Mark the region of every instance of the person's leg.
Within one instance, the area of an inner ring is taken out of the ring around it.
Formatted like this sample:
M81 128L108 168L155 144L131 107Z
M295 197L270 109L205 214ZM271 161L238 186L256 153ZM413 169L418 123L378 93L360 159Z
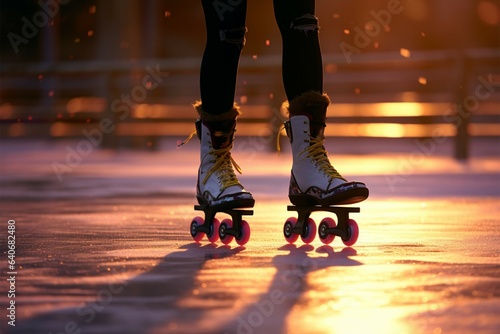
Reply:
M295 98L306 92L311 91L322 93L323 89L323 79L322 58L319 40L319 31L318 20L315 14L315 0L274 0L275 16L282 38L282 73L285 90L288 100L291 101Z
M253 207L254 200L251 194L245 190L236 177L233 166L239 169L232 158L230 151L232 147L239 109L234 103L236 80L240 54L244 44L246 29L245 25L247 0L227 1L201 0L205 17L207 36L206 46L201 66L200 83L201 101L194 105L199 115L199 119L196 125L198 136L201 142L200 153L200 165L198 173L197 190L197 199L200 204L216 207L232 208Z
M241 51L245 42L247 0L229 1L202 0L203 9L205 18L207 36L206 45L202 61L200 73L200 87L201 99L204 111L211 114L219 114L230 111L233 107L238 67Z
M292 147L293 160L289 190L289 197L292 203L298 205L306 205L317 204L324 205L356 203L368 198L368 190L362 182L347 182L330 163L324 145L324 129L326 125L326 113L330 101L327 95L323 93L323 77L322 60L319 39L319 27L318 20L315 14L315 0L274 0L275 14L276 20L281 32L283 44L283 81L288 100L289 121L285 123L286 128Z

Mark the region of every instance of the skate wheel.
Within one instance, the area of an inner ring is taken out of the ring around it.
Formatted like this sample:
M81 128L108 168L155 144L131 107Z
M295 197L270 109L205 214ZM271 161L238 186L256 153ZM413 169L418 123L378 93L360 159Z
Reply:
M343 238L342 240L345 246L351 246L355 244L358 238L359 234L359 229L358 225L355 220L349 218L348 223L348 238L344 240Z
M336 223L334 219L328 217L326 218L325 218L321 221L319 226L318 233L320 239L323 244L329 244L334 240L335 236L334 234L330 234L326 232L328 229L336 227Z
M231 235L226 234L226 231L228 228L232 228L233 224L232 220L227 218L223 220L222 221L219 228L219 236L222 243L226 245L230 244L233 239L233 236Z
M241 222L241 229L240 234L241 232L240 238L236 238L236 241L238 245L242 246L246 244L249 241L250 237L250 227L247 221L243 220Z
M293 217L289 217L285 222L283 231L286 241L292 244L298 239L299 235L295 233L292 232L293 227L295 226L297 222L297 218Z
M208 240L212 243L216 243L219 238L219 232L218 234L220 224L219 220L216 218L214 218L211 225L210 226L210 233L208 234L207 235Z
M316 235L317 228L315 223L313 219L309 217L307 223L305 227L305 232L301 236L302 241L307 244L311 243L314 239Z
M201 232L196 230L196 227L199 226L203 225L204 221L204 220L202 217L198 216L194 218L193 219L190 227L191 231L191 235L193 239L195 242L199 242L202 240L205 233Z

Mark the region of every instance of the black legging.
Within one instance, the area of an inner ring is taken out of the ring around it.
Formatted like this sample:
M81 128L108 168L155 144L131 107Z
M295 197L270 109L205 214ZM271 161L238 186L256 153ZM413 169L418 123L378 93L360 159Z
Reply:
M207 32L207 41L201 67L200 82L201 97L204 111L213 114L220 114L228 111L233 107L239 58L243 47L246 28L246 20L247 0L202 0ZM323 92L323 81L322 60L318 32L318 24L315 15L315 0L274 0L275 17L281 33L283 47L282 58L282 72L285 91L289 101L307 91Z

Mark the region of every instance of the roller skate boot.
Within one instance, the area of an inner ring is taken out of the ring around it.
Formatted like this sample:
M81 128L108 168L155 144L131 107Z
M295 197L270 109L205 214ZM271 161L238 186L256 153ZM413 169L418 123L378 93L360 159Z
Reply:
M195 205L195 210L200 210L204 212L205 218L195 217L191 224L191 235L195 241L200 241L205 233L211 242L216 242L219 237L224 244L229 244L235 236L238 244L242 245L249 241L250 231L248 223L242 219L242 215L253 215L253 210L240 210L244 208L252 208L255 202L252 194L246 191L237 178L235 170L241 174L241 170L231 156L231 150L233 146L234 134L236 130L236 119L239 114L238 108L234 108L229 112L219 115L210 115L203 112L201 105L196 106L201 118L196 123L196 132L201 143L200 152L200 164L196 189L196 195L199 205ZM219 211L230 215L232 219L225 219L220 223L215 216Z
M349 212L359 212L359 208L337 207L333 205L353 204L365 200L369 194L368 188L361 182L348 182L331 164L324 146L324 129L326 125L326 113L329 102L328 96L313 92L309 92L295 98L288 107L289 119L284 125L291 144L293 159L289 190L289 199L293 205L288 207L288 211L297 211L299 215L298 219L291 217L285 224L284 230L285 238L292 243L300 236L305 243L313 242L316 232L316 226L314 222L309 216L312 211L326 211L336 213L339 223L337 227L332 218L325 218L320 225L320 238L325 243L330 243L335 235L340 235L347 246L356 243L358 229L356 223L348 217Z

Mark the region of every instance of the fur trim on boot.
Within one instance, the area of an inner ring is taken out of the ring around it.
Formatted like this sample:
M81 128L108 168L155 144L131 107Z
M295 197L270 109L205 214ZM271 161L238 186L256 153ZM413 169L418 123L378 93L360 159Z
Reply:
M211 123L213 122L230 121L234 121L241 114L239 106L238 107L235 103L232 109L226 112L219 114L211 114L204 111L202 105L201 101L198 101L193 104L193 106L199 114L200 118L203 122L207 122Z
M290 102L287 107L288 112L289 116L300 115L306 115L311 117L314 119L324 119L326 116L326 112L327 108L330 103L329 97L325 94L321 94L317 92L311 91L312 92L307 92L297 97Z
M308 116L311 126L310 133L314 137L323 136L323 132L326 125L326 116L328 105L331 103L329 98L326 94L322 94L312 91L311 92L307 92L297 97L290 102L287 109L289 118L290 119L296 116Z
M232 109L226 112L214 115L204 111L201 102L196 102L193 106L197 111L200 118L200 122L208 128L212 139L213 146L217 149L230 146L232 143L234 138L234 134L236 130L236 120L240 113L239 108L235 103ZM197 125L197 130L198 136L201 140L200 133L201 125Z

